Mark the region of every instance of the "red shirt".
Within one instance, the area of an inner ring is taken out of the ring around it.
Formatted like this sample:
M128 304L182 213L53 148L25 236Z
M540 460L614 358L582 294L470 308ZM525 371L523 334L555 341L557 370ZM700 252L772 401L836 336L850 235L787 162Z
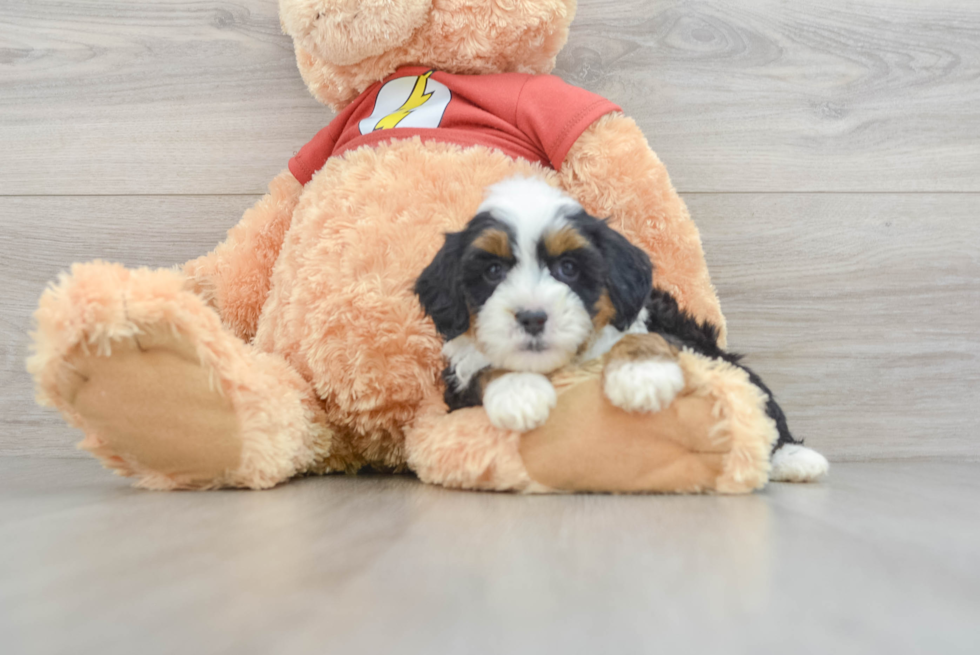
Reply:
M497 149L512 157L535 161L559 170L568 151L580 135L597 119L621 108L604 98L566 83L556 76L509 73L489 75L456 75L420 67L405 67L367 89L340 113L290 160L289 169L304 186L329 158L366 145L373 146L385 141L419 136L424 141L446 142L465 146L482 145Z

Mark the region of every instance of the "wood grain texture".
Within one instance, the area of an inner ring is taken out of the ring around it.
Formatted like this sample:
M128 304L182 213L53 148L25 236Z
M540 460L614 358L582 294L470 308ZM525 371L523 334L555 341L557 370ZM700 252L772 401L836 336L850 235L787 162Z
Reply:
M980 610L980 465L957 463L839 464L821 485L772 485L759 494L741 497L527 496L447 491L400 476L308 478L264 492L157 493L131 489L90 461L6 459L0 460L0 626L6 652L130 654L217 653L348 653L355 654L692 653L975 654L980 647L976 618Z
M795 432L835 461L895 457L950 457L980 459L980 330L980 223L976 216L977 197L970 194L689 194L686 199L701 228L709 265L729 320L732 349L749 353L748 361L777 393ZM210 250L255 197L214 197L0 198L0 223L8 227L1 236L0 277L8 281L0 328L3 356L0 371L0 416L4 416L3 452L18 455L68 455L78 436L53 413L33 406L29 378L23 371L30 314L45 283L71 262L100 257L135 265L167 266Z
M643 127L682 191L980 191L980 5L972 0L826 0L802 3L779 0L584 0L556 73L619 102ZM273 0L147 0L6 0L0 8L0 127L6 155L0 159L0 194L256 193L332 115L308 95L296 71L289 39L280 34Z
M560 56L557 73L616 101L638 120L681 191L978 191L980 182L980 4L970 0L822 0L802 2L779 0L710 0L706 1L588 0L582 1L570 41Z
M297 71L290 39L281 34L275 0L206 1L202 0L6 0L0 8L0 118L7 155L0 160L0 194L164 194L263 193L269 180L284 167L290 157L333 117L309 95Z
M750 354L747 361L774 390L789 417L791 429L811 445L837 459L936 456L980 458L980 225L977 215L978 197L970 194L709 194L688 196L689 208L700 224L708 261L730 328L730 348Z

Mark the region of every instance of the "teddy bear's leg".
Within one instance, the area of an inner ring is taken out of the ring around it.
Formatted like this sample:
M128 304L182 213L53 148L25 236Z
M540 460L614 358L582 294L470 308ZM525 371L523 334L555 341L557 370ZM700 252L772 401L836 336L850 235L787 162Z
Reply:
M496 491L517 491L529 493L545 493L557 491L530 478L520 452L521 433L494 427L482 407L465 408L446 414L446 406L435 402L432 407L421 408L419 420L406 433L406 449L408 464L423 482L454 488Z
M562 186L581 203L588 212L601 218L610 218L612 226L650 254L655 266L654 279L656 286L672 294L682 307L699 319L718 326L721 346L726 342L725 322L716 293L709 276L697 227L691 219L684 203L675 190L664 165L650 148L642 132L632 120L620 114L610 114L598 120L583 133L569 151L559 173Z
M555 381L559 390L557 404L544 426L522 434L493 428L481 408L471 408L440 416L433 411L407 434L409 464L423 481L461 488L537 492L559 491L636 492L698 492L747 493L766 484L770 449L777 435L775 424L765 413L766 396L749 380L745 371L728 363L689 352L673 354L684 376L684 387L665 409L655 412L627 412L613 405L603 392L603 380L599 371L586 371L566 381Z
M309 384L278 355L257 352L223 327L217 314L187 288L187 278L172 270L128 270L119 265L96 262L76 266L43 294L35 317L34 352L27 365L35 379L39 402L56 406L69 422L85 431L85 439L79 444L121 475L139 477L138 486L160 489L236 487L267 488L304 471L327 469L333 434Z
M219 313L225 326L240 338L249 341L255 336L260 312L270 292L272 271L284 241L303 187L288 170L284 170L270 182L268 193L244 213L239 223L229 230L226 240L208 254L186 263L183 268L191 289Z

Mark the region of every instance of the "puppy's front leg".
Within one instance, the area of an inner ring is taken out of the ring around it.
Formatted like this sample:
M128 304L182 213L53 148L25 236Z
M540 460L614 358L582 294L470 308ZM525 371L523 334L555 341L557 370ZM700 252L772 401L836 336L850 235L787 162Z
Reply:
M685 385L683 373L676 360L677 350L658 334L627 334L604 356L603 375L603 388L608 399L615 405L629 412L656 412L666 408Z
M545 423L556 402L556 394L553 386L546 376L537 373L493 371L484 389L483 404L491 423L499 428L523 432L531 430Z

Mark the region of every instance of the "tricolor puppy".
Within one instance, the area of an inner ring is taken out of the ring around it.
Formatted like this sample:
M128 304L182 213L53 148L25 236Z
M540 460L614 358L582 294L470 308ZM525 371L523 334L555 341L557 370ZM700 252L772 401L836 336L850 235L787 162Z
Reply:
M542 425L555 403L555 392L546 375L567 365L601 356L627 332L646 332L642 314L652 289L652 265L646 254L600 220L588 215L576 201L538 179L513 178L490 187L478 213L461 232L446 235L445 245L417 281L416 290L425 309L445 339L447 402L452 409L483 404L494 426L523 431ZM679 365L657 353L630 352L627 363L619 360L605 371L605 390L611 402L630 411L657 411L668 404L685 383Z
M423 307L444 339L446 400L451 410L482 404L494 426L526 432L544 423L557 398L547 375L562 367L604 356L603 387L609 401L627 411L654 412L668 406L685 382L676 360L677 351L685 348L710 358L721 359L745 370L750 380L768 396L767 413L776 424L780 436L773 450L771 480L808 481L822 476L829 468L825 458L792 437L782 410L762 380L739 361L741 357L720 349L716 328L685 313L671 295L652 287L653 267L647 255L601 221L587 214L574 199L538 179L513 178L489 187L477 214L461 232L447 234L445 244L417 281L416 290Z

